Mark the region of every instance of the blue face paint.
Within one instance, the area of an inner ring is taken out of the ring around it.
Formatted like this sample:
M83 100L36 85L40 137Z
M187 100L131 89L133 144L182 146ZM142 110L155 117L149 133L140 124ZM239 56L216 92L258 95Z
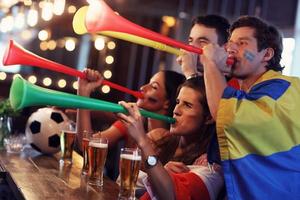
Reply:
M245 57L248 61L252 62L254 60L255 56L254 54L249 51L245 50L244 55L244 59Z

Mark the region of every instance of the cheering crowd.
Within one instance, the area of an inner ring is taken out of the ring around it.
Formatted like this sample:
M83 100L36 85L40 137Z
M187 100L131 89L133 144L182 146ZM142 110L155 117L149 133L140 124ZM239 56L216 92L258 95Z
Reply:
M94 137L107 137L110 146L122 139L126 140L126 146L141 148L143 165L137 182L142 199L287 199L300 199L300 124L299 120L300 110L297 99L300 94L300 83L298 78L281 75L282 68L280 64L282 49L282 36L276 28L256 17L248 16L243 16L234 21L231 26L225 18L216 15L198 16L193 21L189 37L189 44L203 49L203 54L199 55L183 50L177 61L181 67L183 75L170 71L160 71L153 75L150 82L140 87L144 97L135 103L119 102L128 112L128 114L118 113L119 119L106 130L94 134ZM86 79L79 79L78 95L89 96L94 89L100 86L103 80L102 75L97 71L85 69ZM77 134L80 135L85 130L92 131L90 111L78 109L77 114ZM140 108L175 118L176 122L170 125L164 122L153 119L144 119L139 112ZM234 61L228 66L228 59Z

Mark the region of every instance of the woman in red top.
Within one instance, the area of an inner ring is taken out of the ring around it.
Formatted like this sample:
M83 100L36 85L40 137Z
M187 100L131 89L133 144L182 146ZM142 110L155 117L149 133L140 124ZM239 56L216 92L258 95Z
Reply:
M177 88L185 79L184 76L174 71L162 70L152 76L149 83L143 85L140 89L145 98L137 100L137 106L146 110L160 114L165 115L172 116L172 112L176 104L175 100ZM79 87L76 94L83 96L89 96L95 89L101 85L103 79L101 74L97 71L89 69L83 70L87 78L79 80ZM101 136L106 137L109 141L109 145L112 145L117 142L121 139L127 137L127 129L121 121L116 121L113 125L106 130L101 131ZM93 132L91 124L91 118L89 110L78 109L77 114L77 129L79 144L81 144L82 135L83 131ZM165 122L158 120L147 118L147 125L146 129L149 131L158 128L169 129L169 124ZM97 137L97 134L93 136Z

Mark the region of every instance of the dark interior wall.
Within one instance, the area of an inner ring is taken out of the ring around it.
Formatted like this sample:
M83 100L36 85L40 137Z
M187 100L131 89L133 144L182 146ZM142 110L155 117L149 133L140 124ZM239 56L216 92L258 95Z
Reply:
M0 99L2 99L7 98L9 94L9 90L10 84L9 82L5 82L1 81L0 84L1 84L0 89Z

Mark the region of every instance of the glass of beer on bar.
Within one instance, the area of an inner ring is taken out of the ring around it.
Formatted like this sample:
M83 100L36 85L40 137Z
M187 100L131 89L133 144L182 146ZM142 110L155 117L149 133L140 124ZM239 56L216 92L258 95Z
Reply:
M82 146L83 162L82 170L81 174L83 175L87 175L89 170L89 163L88 150L89 142L92 137L92 132L87 131L83 131L82 138Z
M89 142L88 151L89 171L88 175L89 177L88 184L92 185L103 186L103 172L107 154L108 148L108 140L105 138L91 138Z
M76 132L74 131L69 131L63 130L60 136L60 137L61 157L60 162L67 164L71 164L72 162L72 157L75 141L76 136Z
M123 148L121 149L120 162L120 183L119 200L123 200L128 199L132 200L135 199L135 189L138 176L141 162L141 152L139 149L127 148Z

